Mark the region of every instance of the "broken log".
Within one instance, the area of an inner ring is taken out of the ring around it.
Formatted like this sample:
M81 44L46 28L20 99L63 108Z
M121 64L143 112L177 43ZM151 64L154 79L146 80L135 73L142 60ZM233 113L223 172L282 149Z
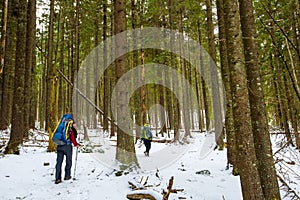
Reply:
M148 199L151 200L157 200L156 198L149 194L142 194L138 193L136 194L129 194L127 195L127 199L134 200Z

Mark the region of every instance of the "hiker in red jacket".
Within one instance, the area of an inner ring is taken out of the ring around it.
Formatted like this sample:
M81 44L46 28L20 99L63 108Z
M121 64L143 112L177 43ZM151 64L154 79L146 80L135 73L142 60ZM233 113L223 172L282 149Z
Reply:
M72 156L72 149L73 151L72 143L77 149L80 145L76 142L77 134L76 126L75 122L74 122L70 124L70 127L68 132L68 136L67 143L63 145L57 145L57 154L56 173L56 177L55 184L61 183L62 182L61 177L62 170L61 169L64 156L66 156L66 160L65 173L64 180L68 180L71 179Z

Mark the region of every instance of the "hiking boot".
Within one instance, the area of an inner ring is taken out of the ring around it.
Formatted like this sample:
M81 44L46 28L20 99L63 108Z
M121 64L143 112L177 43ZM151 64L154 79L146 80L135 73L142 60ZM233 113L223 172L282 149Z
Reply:
M56 179L55 182L55 184L58 184L62 182L61 179Z
M63 179L66 180L70 180L71 178L71 176L67 176Z

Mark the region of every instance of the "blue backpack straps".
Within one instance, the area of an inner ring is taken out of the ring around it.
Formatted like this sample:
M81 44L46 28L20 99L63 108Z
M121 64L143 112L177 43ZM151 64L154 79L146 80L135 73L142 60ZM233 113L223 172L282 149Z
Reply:
M145 124L143 127L143 136L145 139L152 140L152 138L153 136L148 124Z
M152 133L149 128L148 126L146 129L146 132L147 138L151 140L152 138Z
M73 123L72 116L71 114L64 114L57 127L53 135L52 140L56 145L61 145L70 144L70 141L68 139L68 133L70 125Z

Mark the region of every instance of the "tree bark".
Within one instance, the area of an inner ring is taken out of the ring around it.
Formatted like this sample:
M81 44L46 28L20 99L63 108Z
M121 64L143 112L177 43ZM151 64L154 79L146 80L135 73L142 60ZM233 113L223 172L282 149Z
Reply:
M116 159L121 163L127 166L131 165L136 166L137 164L137 160L135 152L134 141L133 133L126 133L120 128L118 128L117 133L117 146ZM126 31L126 15L125 11L126 7L126 0L114 0L114 33L117 34ZM117 106L117 122L119 127L127 127L127 130L133 130L128 126L131 126L127 119L128 118L124 111L128 105L125 105L124 102L128 95L125 88L127 86L123 84L122 85L119 91L117 91L117 95L120 100ZM126 57L127 56L123 55L116 60L117 70L117 79L121 78L126 70ZM127 43L125 37L117 37L115 41L116 54L117 56L122 49L126 48Z
M200 52L200 63L201 71L202 75L199 81L200 82L202 87L201 88L201 92L203 100L204 108L204 114L202 110L201 109L201 113L203 113L205 118L205 127L206 131L209 131L210 123L210 115L209 111L208 100L206 90L207 92L207 87L203 77L204 76L203 72L204 74L203 54L204 53ZM202 37L201 26L199 21L197 21L198 40L198 41L201 46L202 44Z
M103 114L104 120L103 127L104 131L108 131L108 117L109 99L109 85L108 70L105 70L104 73L104 95L103 99L104 115ZM102 32L104 44L103 49L104 54L103 55L104 62L104 66L107 66L107 47L106 43L107 35L107 0L103 1L103 34Z
M36 0L32 0L28 2L27 15L27 24L26 41L26 45L25 74L25 90L24 97L25 95L24 102L24 129L25 127L24 137L27 138L28 136L28 132L30 128L30 117L32 101L34 97L33 96L33 89L34 89L32 80L33 62L33 55L35 47L35 36L36 30L35 32L36 14Z
M209 55L210 55L212 60L210 62L211 67L210 68L210 72L212 91L212 97L213 111L214 119L215 137L215 141L221 150L222 149L224 145L222 133L222 115L220 97L219 87L218 76L218 72L214 66L215 65L216 57L215 41L214 30L214 26L212 18L213 18L212 5L212 0L206 0L207 18L207 27Z
M12 118L12 126L10 135L10 139L4 153L15 154L19 154L19 145L23 143L24 127L24 89L25 67L26 33L26 28L27 0L20 0L17 2L12 2L16 10L17 14L17 21L18 23L16 36L17 36L16 46L15 67L15 73L18 77L14 79L14 93L13 97Z
M3 76L2 85L1 106L0 129L2 130L7 129L11 122L12 104L13 100L14 82L14 63L15 51L16 39L17 15L14 11L15 1L9 1L7 6L7 24L5 38L4 60L4 64L2 78Z
M225 126L225 130L227 142L227 153L228 165L229 163L233 165L233 174L237 176L237 172L236 155L237 155L236 148L236 142L233 117L231 88L230 87L230 73L228 63L227 51L226 42L226 36L224 16L224 9L223 0L217 0L217 13L218 17L219 37L220 53L221 67L222 77L225 89L226 99L226 107Z
M6 38L7 21L8 0L3 0L2 9L2 16L1 33L1 42L0 59L0 76L3 72L4 62L4 54ZM1 108L1 100L0 102L0 110Z
M253 3L252 0L239 0L240 9L241 25L243 39L245 59L246 69L248 79L249 93L252 128L257 159L258 159L258 168L260 175L260 179L265 199L280 199L280 195L274 163L269 131L268 130L268 123L264 99L264 94L262 86L262 80L260 70L260 66L258 54L258 50L256 40L257 37L255 24Z
M183 126L185 131L184 138L183 140L187 141L187 137L192 137L190 131L191 127L190 112L189 108L190 106L188 97L190 96L189 91L185 91L187 92L183 94L181 98L182 98L183 105L182 106L183 122ZM184 81L188 79L188 71L187 67L186 62L184 59L180 59L180 69L182 74L179 78L179 80L181 76L181 84L180 84L182 88L186 88L186 86ZM184 26L183 22L184 14L184 8L185 7L181 6L180 11L179 31L184 34ZM183 44L180 43L180 54L184 55L185 54L184 51ZM183 39L184 38L180 38L180 41L182 41Z
M259 172L257 168L257 160L255 152L254 141L252 131L250 112L249 100L247 84L247 77L244 63L243 50L240 26L239 9L238 0L224 0L225 25L226 29L226 39L227 49L231 49L227 53L230 72L231 87L233 108L234 124L236 132L237 151L238 153L237 158L238 162L237 163L240 175L243 197L246 200L258 199L263 200L264 197L260 181Z
M58 121L57 114L57 110L58 112L56 97L57 99L57 87L56 70L55 66L52 61L53 56L53 39L54 9L55 0L51 0L50 3L50 16L48 38L48 50L47 71L47 95L46 100L47 98L46 107L46 130L48 131L49 137L50 138L52 138L53 132L55 128ZM55 151L55 146L52 140L53 139L49 139L48 149L46 149L50 152Z

